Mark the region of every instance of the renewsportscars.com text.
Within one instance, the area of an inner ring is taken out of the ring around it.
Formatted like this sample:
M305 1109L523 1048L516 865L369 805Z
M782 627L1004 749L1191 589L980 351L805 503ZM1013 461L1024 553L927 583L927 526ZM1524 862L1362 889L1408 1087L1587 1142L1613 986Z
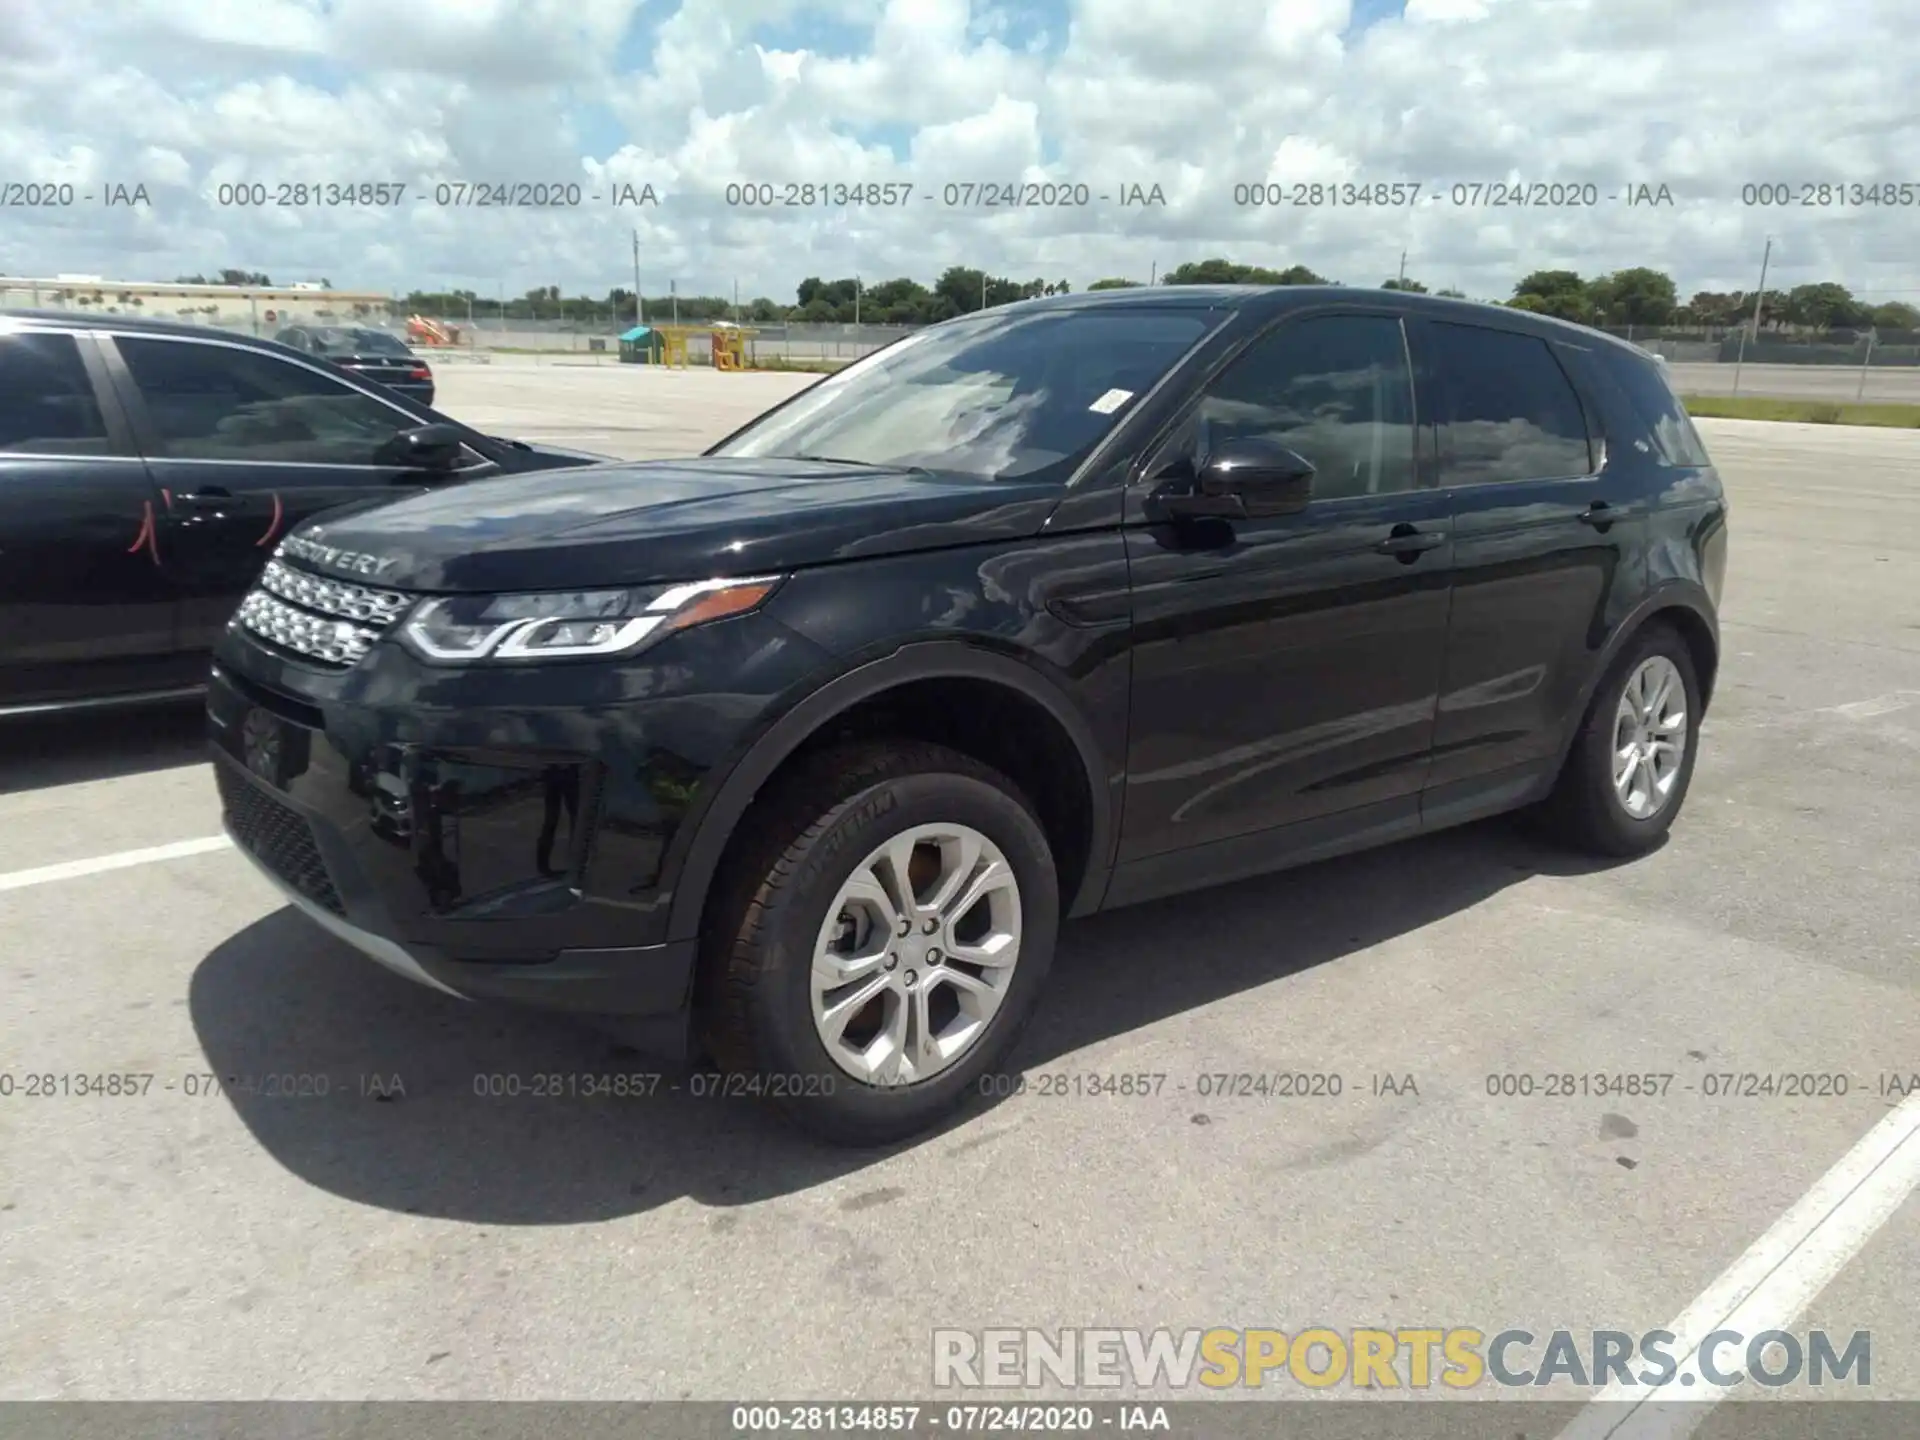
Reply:
M1597 1389L1613 1384L1655 1386L1694 1383L1676 1336L1670 1332L1504 1330L1491 1335L1473 1326L1404 1328L1306 1329L1291 1334L1275 1329L940 1329L933 1332L933 1384L938 1389L1101 1388L1260 1388L1269 1384L1395 1390L1543 1387L1558 1384ZM1871 1385L1871 1334L1863 1330L1839 1338L1817 1329L1800 1336L1780 1329L1747 1334L1724 1329L1706 1336L1693 1358L1700 1377L1713 1386Z

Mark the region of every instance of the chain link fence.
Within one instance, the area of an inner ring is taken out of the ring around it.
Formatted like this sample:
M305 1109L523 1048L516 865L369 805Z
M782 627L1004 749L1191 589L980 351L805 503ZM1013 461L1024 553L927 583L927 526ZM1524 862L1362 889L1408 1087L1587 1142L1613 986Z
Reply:
M1757 337L1750 325L1695 327L1604 325L1595 328L1637 344L1675 364L1820 365L1847 367L1920 367L1920 332L1762 327ZM480 313L426 317L447 328L457 348L482 353L523 353L554 356L617 352L617 338L634 324L632 317L527 318L490 316ZM851 362L912 332L914 326L769 322L749 325L752 352L762 361ZM677 324L694 331L689 340L690 363L709 363L712 320L676 319L649 310L646 323L653 327Z
M70 277L34 281L0 278L0 308L66 309L89 315L121 315L202 325L232 333L271 336L290 325L367 325L403 335L423 353L446 358L524 355L558 361L616 361L621 337L636 321L610 306L581 307L584 312L535 318L488 312L481 300L457 313L411 314L404 301L374 292L316 291L214 286L142 285ZM1878 372L1920 370L1920 331L1760 327L1758 334L1747 324L1700 327L1607 325L1600 328L1696 372L1722 366L1820 366ZM749 355L760 365L849 363L912 332L913 326L840 323L747 322ZM710 365L717 318L678 317L656 302L648 302L646 324L655 327L677 325L687 331L689 364Z
M616 355L619 337L635 325L634 318L533 319L479 315L423 315L443 329L451 339L450 349L503 354L523 353L550 357ZM761 361L785 361L797 363L851 362L912 332L911 326L766 322L743 322L751 353ZM648 314L645 324L651 327L677 326L688 331L689 363L710 364L712 332L721 322L711 319L674 318L671 313Z
M1598 328L1639 345L1676 363L1818 364L1822 365L1910 367L1920 365L1920 332L1910 330L1790 327L1776 329L1763 326L1756 336L1750 324L1724 327L1662 327L1602 326Z

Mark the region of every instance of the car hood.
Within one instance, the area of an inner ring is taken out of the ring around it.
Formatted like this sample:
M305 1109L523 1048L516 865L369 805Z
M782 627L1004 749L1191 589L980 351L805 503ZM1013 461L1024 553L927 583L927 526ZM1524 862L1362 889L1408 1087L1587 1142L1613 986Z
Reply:
M512 461L520 467L530 468L628 463L615 456L544 443L536 443L503 436L487 436L488 440L512 453Z
M1063 495L1058 483L1022 483L830 462L704 457L685 460L612 464L478 480L344 515L337 512L295 531L288 548L307 567L397 589L459 593L584 588L781 572L806 566L1037 534Z

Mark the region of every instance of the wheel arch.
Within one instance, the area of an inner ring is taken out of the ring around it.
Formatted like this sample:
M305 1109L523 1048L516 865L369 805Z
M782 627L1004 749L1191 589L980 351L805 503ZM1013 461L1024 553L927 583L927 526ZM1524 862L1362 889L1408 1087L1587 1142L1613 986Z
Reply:
M1062 896L1062 915L1083 914L1097 907L1107 884L1114 832L1109 777L1092 726L1056 683L1034 666L1006 654L962 642L936 641L909 645L846 672L812 692L765 731L736 762L692 824L690 840L676 874L667 930L669 942L698 937L716 877L740 823L764 788L796 754L864 706L930 682L963 682L994 687L1047 715L1067 753L1075 757L1085 802L1085 833L1081 856L1055 856L1065 874L1074 875Z
M1703 586L1691 581L1673 580L1656 587L1618 623L1595 659L1582 690L1567 733L1562 737L1555 772L1564 767L1569 753L1588 716L1597 690L1624 650L1653 623L1668 623L1678 632L1688 647L1701 693L1701 714L1706 712L1717 678L1720 644L1715 606Z

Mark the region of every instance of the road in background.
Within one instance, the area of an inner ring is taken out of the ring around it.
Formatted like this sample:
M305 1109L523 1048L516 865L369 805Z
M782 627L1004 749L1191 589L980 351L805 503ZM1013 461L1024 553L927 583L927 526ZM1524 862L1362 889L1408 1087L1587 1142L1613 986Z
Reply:
M1735 394L1735 375L1738 368L1738 394L1788 398L1920 403L1920 367L1875 366L1866 368L1864 380L1859 366L1809 365L1744 365L1674 362L1667 367L1677 388L1684 394L1723 396Z

